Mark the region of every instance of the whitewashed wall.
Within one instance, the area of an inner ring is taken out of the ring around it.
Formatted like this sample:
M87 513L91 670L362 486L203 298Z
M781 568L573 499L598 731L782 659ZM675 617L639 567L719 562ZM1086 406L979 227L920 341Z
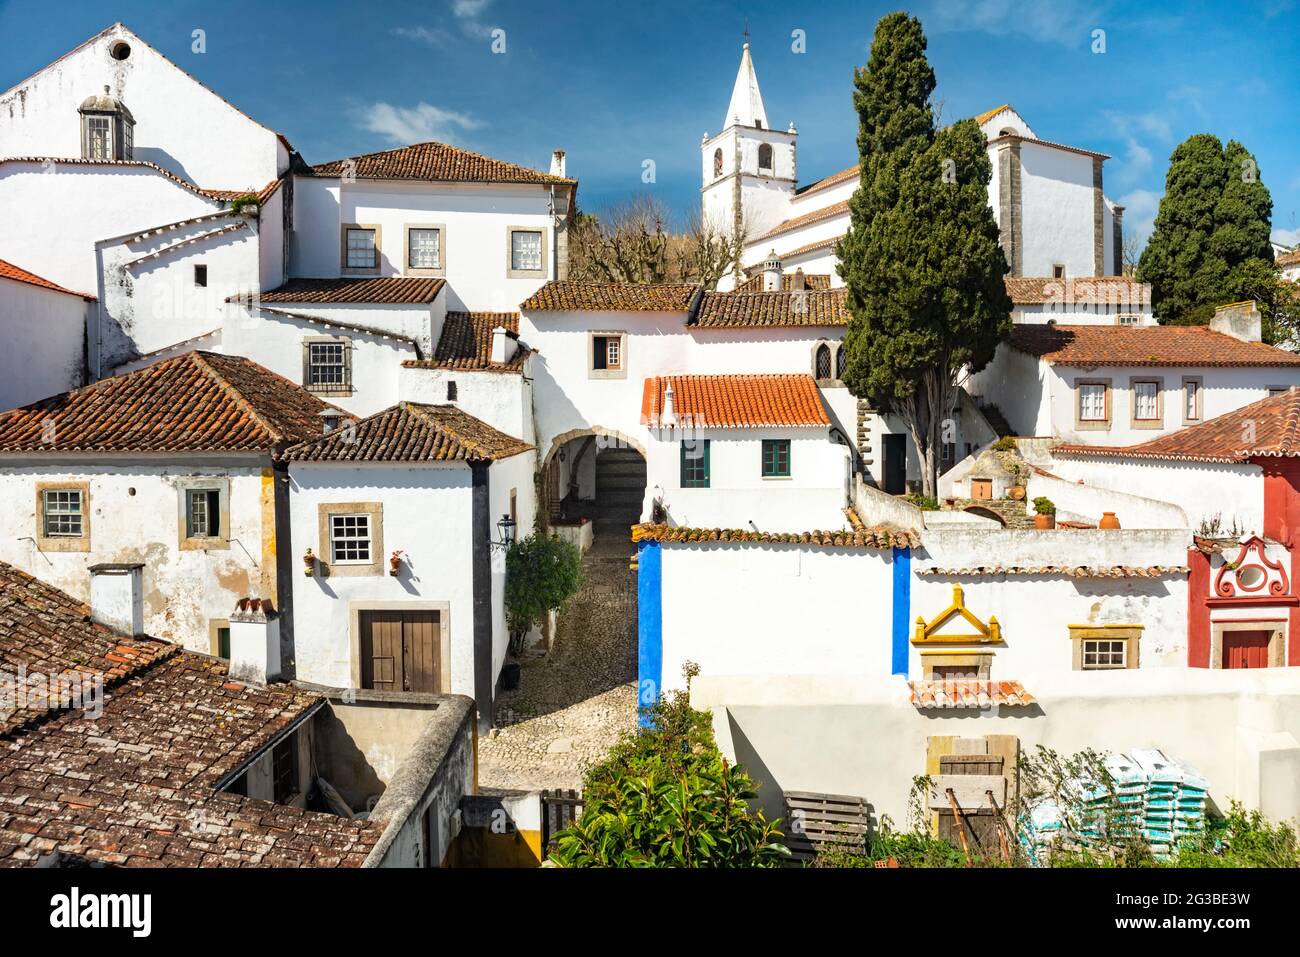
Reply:
M94 306L80 297L13 280L0 278L0 341L4 341L7 358L4 375L0 377L0 409L9 409L77 387L83 383L85 371L84 349L87 311Z
M1067 276L1090 276L1094 274L1093 173L1093 157L1038 144L1024 140L1021 145L1021 172L1023 276L1052 276L1054 264L1064 264Z
M341 275L341 225L347 223L380 226L380 276L406 275L405 225L444 225L443 253L447 282L446 307L453 310L512 311L555 273L555 234L549 187L501 184L441 184L362 180L344 185L339 178L296 177L294 204L295 235L291 267L292 275L330 277ZM509 278L509 227L537 228L545 233L545 277Z
M525 362L524 374L404 366L400 368L398 382L398 398L402 401L439 405L452 404L504 433L531 443L534 439L530 359ZM451 382L456 386L456 400L448 399L448 386Z
M88 97L102 94L104 87L125 104L135 118L134 158L154 163L187 180L206 188L256 191L271 181L287 166L287 156L275 133L253 120L195 80L131 32L117 24L0 96L0 143L6 156L81 156L79 105ZM113 59L109 51L117 42L128 42L131 54L124 60Z
M275 586L274 550L275 534L270 510L272 471L247 460L213 459L210 465L200 465L200 456L185 464L141 456L131 461L88 456L74 464L71 460L37 464L9 458L0 463L0 504L8 518L6 535L0 537L0 559L83 600L90 600L89 565L108 562L144 562L144 619L146 633L207 654L209 650L209 621L227 618L241 596L271 597ZM36 482L89 482L90 552L45 552L37 550ZM180 479L203 476L229 477L230 547L205 551L180 549Z
M510 513L511 492L515 493L517 527L515 531L516 538L524 538L533 533L537 518L535 485L536 453L532 451L494 462L489 468L489 513L491 542L500 541L500 532L497 526L502 517ZM509 640L504 610L505 552L499 548L491 548L492 589L493 672L494 680L505 661Z

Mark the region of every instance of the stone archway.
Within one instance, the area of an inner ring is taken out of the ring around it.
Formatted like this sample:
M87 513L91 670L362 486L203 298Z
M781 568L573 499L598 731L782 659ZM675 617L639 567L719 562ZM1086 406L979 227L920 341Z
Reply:
M567 524L586 520L616 524L633 524L640 519L646 484L646 451L642 443L618 431L597 426L569 431L555 437L541 465L541 502L551 524Z

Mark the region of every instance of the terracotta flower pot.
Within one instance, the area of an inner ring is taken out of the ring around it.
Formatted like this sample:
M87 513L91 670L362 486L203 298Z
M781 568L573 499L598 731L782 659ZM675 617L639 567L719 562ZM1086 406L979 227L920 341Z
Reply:
M1013 500L1022 501L1025 497L1025 488L1022 486L1012 486L1009 491L1010 496Z
M1055 527L1055 518L1054 514L1037 513L1034 520L1035 528L1040 530L1047 529L1051 529Z
M310 577L313 575L316 559L311 549L309 547L303 557L304 567L304 575Z
M1121 528L1120 522L1113 511L1107 511L1102 514L1098 527L1102 529L1117 529Z

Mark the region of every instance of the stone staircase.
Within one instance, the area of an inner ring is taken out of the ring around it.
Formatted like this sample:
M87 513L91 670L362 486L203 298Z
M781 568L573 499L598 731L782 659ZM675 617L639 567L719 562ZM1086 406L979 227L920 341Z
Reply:
M1014 436L1014 431L1002 412L996 405L989 403L978 406L986 421L999 437Z
M610 448L596 451L596 492L593 519L598 525L622 525L622 538L627 538L627 527L639 521L647 480L646 463L639 453L632 449Z
M870 470L873 460L870 425L874 412L867 400L859 398L856 402L856 445L860 457L859 472L867 484L875 486L876 482Z

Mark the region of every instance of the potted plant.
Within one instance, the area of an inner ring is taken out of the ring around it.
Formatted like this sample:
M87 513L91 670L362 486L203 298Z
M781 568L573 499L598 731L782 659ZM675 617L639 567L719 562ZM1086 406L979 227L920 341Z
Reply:
M400 570L404 555L403 550L394 550L391 554L389 560L389 574L395 578L400 574Z
M551 611L560 609L580 588L583 579L581 551L575 545L555 535L537 532L512 544L506 554L505 610L510 639L509 652L516 657L522 654L526 637L530 630L541 625ZM519 664L511 661L502 668L502 684L508 691L518 686Z
M304 575L307 577L312 577L314 572L315 566L317 560L311 548L308 546L303 557L304 567Z
M1035 527L1039 529L1050 529L1055 527L1056 506L1050 499L1044 496L1038 496L1033 501L1035 513Z

